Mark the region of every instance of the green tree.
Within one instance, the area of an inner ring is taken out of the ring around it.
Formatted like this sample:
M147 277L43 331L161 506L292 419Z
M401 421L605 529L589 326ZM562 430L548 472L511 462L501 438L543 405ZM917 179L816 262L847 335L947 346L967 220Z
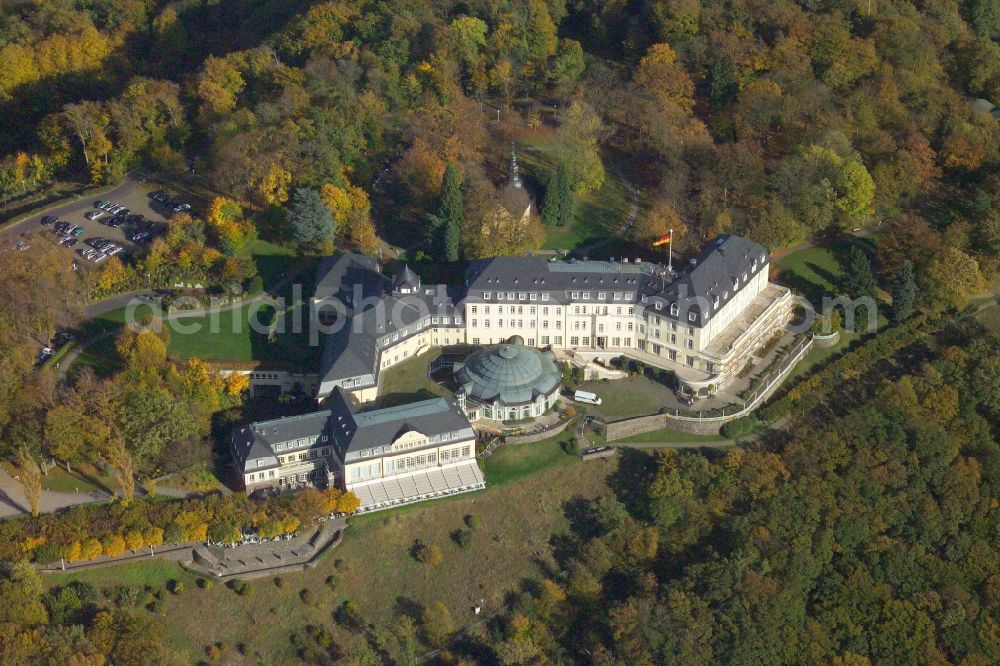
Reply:
M916 294L916 285L913 264L908 258L898 272L892 284L892 297L893 301L892 318L895 323L899 323L909 318L913 311Z
M445 643L449 637L456 629L455 623L448 609L442 601L435 601L428 605L423 611L421 620L424 633L428 643L434 646L439 646Z
M972 0L969 4L969 12L972 25L977 35L984 37L993 38L1000 35L1000 0Z
M841 195L837 200L836 205L843 212L855 219L862 219L872 214L872 203L875 192L875 184L870 174L860 160L850 160L844 164L838 175L837 181L838 189Z
M712 103L716 105L724 105L735 100L739 92L739 87L735 65L731 56L724 53L713 65L711 71L711 80L710 93Z
M441 236L444 258L451 263L459 260L459 243L461 235L461 224L464 216L460 174L453 164L449 163L445 170L442 183L442 187L438 212L436 217Z
M313 189L307 188L299 188L293 194L289 208L289 217L295 239L302 244L316 245L325 240L332 239L334 230L334 222L332 212L323 201L320 193Z
M573 201L568 171L565 161L560 161L546 188L545 199L542 214L543 220L547 226L560 227L567 225L572 221L573 213Z
M874 298L876 293L876 283L870 259L861 249L856 246L852 245L848 252L843 283L843 290L850 296L856 298L868 296Z
M127 389L119 411L119 417L125 439L131 451L141 458L148 460L155 459L166 445L191 437L198 431L192 411L188 406L160 388L139 386Z

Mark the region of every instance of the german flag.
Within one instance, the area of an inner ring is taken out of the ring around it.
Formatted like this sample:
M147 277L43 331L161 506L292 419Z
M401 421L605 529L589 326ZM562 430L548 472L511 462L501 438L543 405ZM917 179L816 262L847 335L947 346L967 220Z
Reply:
M654 241L652 244L653 247L657 247L669 243L671 239L671 234L669 233Z

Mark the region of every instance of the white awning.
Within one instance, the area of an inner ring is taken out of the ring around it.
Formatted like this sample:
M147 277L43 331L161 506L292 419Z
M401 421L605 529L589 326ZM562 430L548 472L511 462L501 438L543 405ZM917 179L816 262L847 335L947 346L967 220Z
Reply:
M357 495L360 500L359 513L375 511L418 501L478 490L485 488L484 475L475 459L459 463L417 471L409 474L348 485L347 489Z

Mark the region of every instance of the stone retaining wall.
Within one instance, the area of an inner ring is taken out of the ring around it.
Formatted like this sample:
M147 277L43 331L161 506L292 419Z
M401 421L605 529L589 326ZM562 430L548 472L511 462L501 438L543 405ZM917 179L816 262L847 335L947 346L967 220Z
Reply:
M504 444L529 443L544 440L562 432L572 423L573 419L569 419L543 431L518 435L504 436Z
M596 423L598 429L607 441L617 441L632 436L667 428L690 434L705 435L719 435L720 422L677 420L664 413L606 423Z

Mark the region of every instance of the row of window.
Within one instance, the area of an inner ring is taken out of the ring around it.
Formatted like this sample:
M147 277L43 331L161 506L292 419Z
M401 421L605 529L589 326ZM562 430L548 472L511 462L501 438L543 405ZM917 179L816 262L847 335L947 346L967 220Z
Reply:
M297 454L292 454L285 456L278 456L277 459L279 464L290 464L299 461L303 461L309 459L314 459L318 457L326 457L329 455L330 451L329 447L324 447L320 449L312 449L307 452L304 451ZM262 466L263 461L258 461L258 466Z
M414 455L385 461L384 470L385 475L408 472L438 465L438 459L436 450ZM349 472L349 482L357 482L375 478L382 476L382 465L379 460L368 464L352 465ZM458 449L441 451L440 463L445 465L449 462L471 457L472 453L471 445L466 445Z
M536 292L520 292L516 293L512 292L497 292L496 296L498 300L503 300L506 295L506 300L527 300L534 301L538 300L545 301L549 301L549 293L544 292L540 294ZM483 291L483 300L490 300L493 292Z
M420 322L412 329L404 329L383 337L380 341L381 346L386 346L401 339L405 339L410 333L416 333L431 326L440 325L452 326L450 325L461 326L463 323L462 317L458 316L453 317L447 316L444 317L436 316L427 317Z
M310 445L316 442L318 438L300 438L302 439L287 441L288 442L276 443L273 447L275 451L285 451ZM324 443L328 441L328 436L324 434L320 436L319 441Z

